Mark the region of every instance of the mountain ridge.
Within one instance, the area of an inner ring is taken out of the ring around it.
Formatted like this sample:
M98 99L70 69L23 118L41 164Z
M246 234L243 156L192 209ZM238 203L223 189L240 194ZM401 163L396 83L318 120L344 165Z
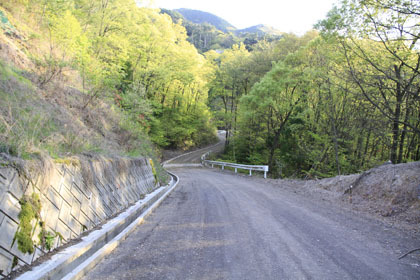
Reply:
M269 35L280 36L284 33L270 26L264 24L260 24L241 29L237 28L231 24L226 20L218 16L211 13L199 10L183 8L171 10L178 13L185 19L193 23L198 24L211 24L219 30L225 33L231 32L237 35L248 33L260 35Z
M236 30L235 33L239 35L245 33L253 33L259 35L263 35L267 34L269 35L280 36L284 34L284 32L282 32L270 26L263 24L260 24L252 26L245 28Z
M172 11L178 12L186 19L194 23L198 24L202 24L207 23L212 25L222 32L227 33L238 29L227 21L220 17L211 13L199 10L196 10L184 8L179 8L181 9L176 9Z

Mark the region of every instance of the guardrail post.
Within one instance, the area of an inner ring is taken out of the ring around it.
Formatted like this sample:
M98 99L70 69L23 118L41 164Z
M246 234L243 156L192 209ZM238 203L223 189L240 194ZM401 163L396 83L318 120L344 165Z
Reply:
M267 178L267 174L269 170L269 166L252 165L248 165L229 163L225 162L213 161L203 160L204 165L210 166L211 164L211 168L214 168L214 165L219 166L221 166L221 170L224 170L226 166L229 167L233 168L235 171L235 173L238 173L238 169L248 169L249 171L249 176L252 176L252 170L260 171L264 171L264 176L265 180Z

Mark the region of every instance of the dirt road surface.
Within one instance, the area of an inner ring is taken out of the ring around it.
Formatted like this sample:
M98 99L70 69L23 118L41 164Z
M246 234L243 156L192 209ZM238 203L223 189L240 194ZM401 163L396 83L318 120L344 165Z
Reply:
M420 279L420 260L410 255L398 261L400 254L419 245L419 240L376 221L357 216L353 213L323 205L321 202L308 200L298 195L264 183L263 179L251 179L244 176L237 176L214 170L197 168L192 170L182 169L175 170L181 180L180 185L153 214L112 253L88 274L84 279Z
M400 260L398 256L407 251L420 246L420 238L406 233L374 219L325 203L321 200L300 195L260 178L251 178L214 169L198 168L180 168L172 170L179 176L181 181L178 187L148 219L140 226L117 248L83 279L420 279L420 260L417 255L410 255Z
M219 142L216 144L212 145L209 147L204 148L184 154L176 157L170 160L166 161L166 165L174 165L192 163L201 163L201 156L205 153L209 151L210 151L214 153L218 153L222 151L224 147L225 141L225 132L223 131L219 131L218 134Z

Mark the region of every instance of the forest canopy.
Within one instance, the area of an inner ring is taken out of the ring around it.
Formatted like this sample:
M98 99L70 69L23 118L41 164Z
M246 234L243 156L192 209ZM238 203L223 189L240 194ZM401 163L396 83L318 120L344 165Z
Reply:
M286 34L276 37L255 37L239 38L223 32L208 24L183 23L181 17L172 11L139 7L134 0L22 0L16 1L6 0L0 5L17 19L25 23L28 42L37 47L31 51L31 59L34 63L38 86L42 88L65 77L87 96L83 109L90 110L97 100L108 99L124 113L124 126L127 130L145 134L160 148L180 148L185 149L215 141L215 126L226 130L226 145L222 159L245 164L269 164L272 177L286 176L312 178L359 172L390 160L394 163L420 160L420 2L404 0L343 0L312 30L301 36Z
M210 100L213 108L218 108L220 122L228 130L225 159L243 163L269 164L273 176L291 176L322 177L359 172L389 160L394 163L420 160L420 79L419 75L420 55L420 28L419 3L415 1L392 0L366 1L345 0L331 10L327 17L316 25L319 32L310 32L301 37L290 35L270 44L260 44L258 48L250 53L233 49L232 57L224 55L211 89Z
M51 82L70 78L76 81L72 84L90 97L83 106L87 109L99 99L113 100L114 104L122 110L126 116L126 126L131 126L130 130L137 130L141 133L147 133L155 144L161 148L186 148L214 141L215 133L207 106L207 82L211 74L212 68L203 55L199 54L193 45L188 42L185 28L173 22L168 15L160 14L158 10L138 6L134 0L42 0L22 0L20 1L2 1L2 6L27 27L28 39L32 45L31 58L34 63L39 85L43 89Z

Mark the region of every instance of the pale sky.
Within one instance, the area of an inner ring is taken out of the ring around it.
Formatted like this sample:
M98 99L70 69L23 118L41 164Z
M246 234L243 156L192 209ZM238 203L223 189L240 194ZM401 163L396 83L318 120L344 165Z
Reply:
M244 28L259 24L265 24L273 27L283 32L292 32L300 35L311 29L317 21L325 18L327 13L338 0L260 0L254 1L248 0L207 0L203 1L197 0L152 0L154 7L164 8L168 9L185 8L200 10L212 13L226 20L237 28Z

